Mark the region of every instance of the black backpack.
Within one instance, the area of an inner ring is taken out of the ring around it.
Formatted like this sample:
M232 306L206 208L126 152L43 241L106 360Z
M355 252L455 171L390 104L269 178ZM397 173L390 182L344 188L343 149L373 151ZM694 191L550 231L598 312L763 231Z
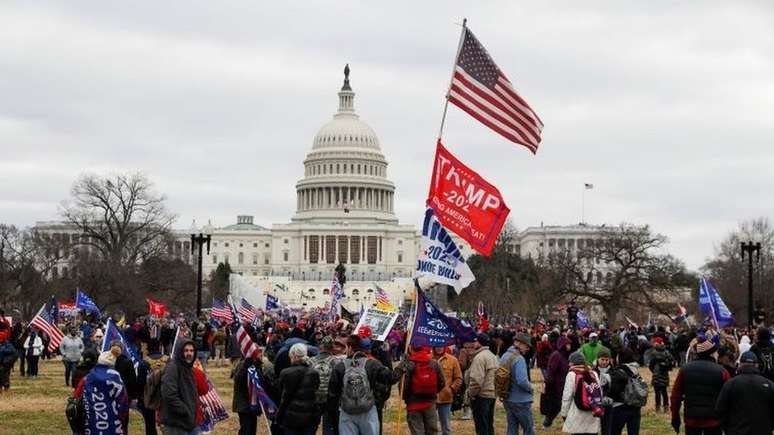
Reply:
M72 397L67 398L65 413L68 423L73 433L83 433L86 424L85 409L83 401L83 396L81 395L76 399Z

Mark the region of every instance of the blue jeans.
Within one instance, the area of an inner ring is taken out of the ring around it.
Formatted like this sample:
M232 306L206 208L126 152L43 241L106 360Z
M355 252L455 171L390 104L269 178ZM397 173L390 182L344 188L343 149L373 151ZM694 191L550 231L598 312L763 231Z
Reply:
M517 435L521 425L524 435L534 435L534 431L533 416L531 406L532 402L518 403L509 402L505 401L504 405L507 415L507 435Z
M63 360L63 363L65 367L65 379L66 385L71 386L72 374L76 367L77 363L77 361L71 361ZM72 387L77 387L76 385L72 385Z
M379 424L377 411L374 405L367 413L352 415L348 414L341 409L339 413L339 435L379 435Z
M451 415L451 403L446 404L436 404L436 406L443 435L450 435L451 433L450 425Z

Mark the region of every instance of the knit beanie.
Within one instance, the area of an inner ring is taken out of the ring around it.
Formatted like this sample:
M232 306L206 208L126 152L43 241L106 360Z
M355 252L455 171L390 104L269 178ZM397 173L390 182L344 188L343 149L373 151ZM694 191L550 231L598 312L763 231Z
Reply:
M585 358L581 353L575 352L576 353L572 353L569 357L569 364L572 365L585 365L586 363Z

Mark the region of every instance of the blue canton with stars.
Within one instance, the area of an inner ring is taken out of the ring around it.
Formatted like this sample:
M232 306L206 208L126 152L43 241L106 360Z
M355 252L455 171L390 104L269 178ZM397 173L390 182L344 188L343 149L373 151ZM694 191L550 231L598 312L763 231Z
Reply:
M493 89L501 73L497 66L484 48L469 29L465 29L465 33L461 50L460 51L457 63L468 74L473 78L488 88Z

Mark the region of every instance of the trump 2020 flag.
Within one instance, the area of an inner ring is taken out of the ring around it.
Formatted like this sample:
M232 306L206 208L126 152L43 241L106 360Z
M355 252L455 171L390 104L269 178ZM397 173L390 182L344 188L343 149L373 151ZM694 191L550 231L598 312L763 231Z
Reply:
M734 316L725 304L717 291L705 277L700 280L699 299L699 305L700 309L704 315L710 317L718 328L722 328L734 324L735 320Z
M101 313L98 307L93 300L92 300L83 292L79 288L77 289L76 306L77 309L82 309L90 313L96 313L101 318Z
M118 328L111 318L109 319L106 326L104 336L101 352L109 351L111 346L110 345L113 340L118 340L122 343L124 351L130 359L136 368L141 360L138 355L135 349L128 343L123 334Z
M417 276L423 276L428 277L435 282L452 286L458 294L475 279L461 252L449 233L438 220L435 216L433 208L427 207L423 222L422 231L422 244L417 263Z
M471 327L464 324L458 319L447 316L443 313L427 298L422 290L417 285L417 303L413 328L411 339L411 345L420 346L441 347L453 344L458 341L470 341L474 340L476 336L475 332Z

